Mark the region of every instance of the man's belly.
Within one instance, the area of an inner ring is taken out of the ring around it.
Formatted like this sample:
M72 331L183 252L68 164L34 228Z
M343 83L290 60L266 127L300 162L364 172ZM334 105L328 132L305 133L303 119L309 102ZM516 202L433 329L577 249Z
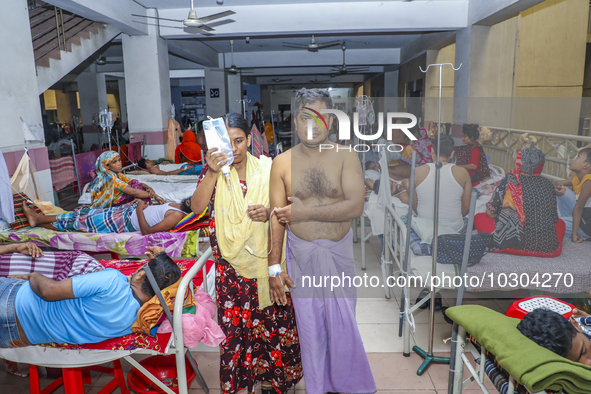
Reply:
M308 220L300 222L296 220L290 227L292 232L298 237L307 241L313 241L319 239L325 239L333 241L340 241L347 233L351 226L351 221L347 219L341 222ZM330 205L342 201L341 199L328 199L324 198L321 202L314 198L310 198L301 202L306 206ZM297 218L297 212L292 212L292 218Z
M351 222L348 220L344 222L325 222L311 221L292 223L290 226L291 231L298 237L307 241L312 241L320 239L325 239L337 242L341 240L347 233L351 227Z

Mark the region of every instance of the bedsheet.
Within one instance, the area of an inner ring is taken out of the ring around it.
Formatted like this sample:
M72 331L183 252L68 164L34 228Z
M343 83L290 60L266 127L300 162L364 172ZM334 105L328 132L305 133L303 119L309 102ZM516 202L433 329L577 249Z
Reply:
M511 287L512 277L516 277L519 284L518 288L555 293L571 294L591 291L591 267L589 263L589 255L591 255L591 242L574 243L569 239L565 238L563 242L563 249L561 255L553 258L547 258L528 256L511 255L502 253L490 253L484 256L480 263L468 268L468 275L488 278L476 290L511 290L516 287ZM494 280L490 280L490 273L494 273ZM505 274L507 278L507 284L504 283Z
M177 203L192 195L196 188L198 176L183 176L175 175L165 176L148 174L150 175L128 175L130 179L137 180L149 186L160 196L168 202L175 202ZM91 203L91 195L89 191L87 191L80 196L78 203L82 205L87 205Z
M166 232L144 235L140 232L120 233L95 233L61 232L40 228L26 227L18 230L0 231L0 241L21 242L31 241L40 246L44 245L53 247L63 250L78 250L90 252L113 252L122 255L130 255L134 256L143 255L147 246L161 246L165 248L167 254L172 257L197 257L198 231L170 233Z

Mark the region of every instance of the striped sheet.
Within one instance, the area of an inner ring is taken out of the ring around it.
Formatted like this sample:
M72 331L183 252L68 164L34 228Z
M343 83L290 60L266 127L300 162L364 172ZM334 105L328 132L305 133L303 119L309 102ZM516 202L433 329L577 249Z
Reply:
M69 184L77 181L75 171L74 162L72 156L68 156L60 158L49 160L50 168L52 179L53 185L56 190L60 190Z
M91 256L81 251L57 251L55 252L44 252L44 256L37 258L18 253L11 253L0 255L0 277L6 277L12 275L21 275L36 272L54 280L62 280L74 276L103 270L103 266Z

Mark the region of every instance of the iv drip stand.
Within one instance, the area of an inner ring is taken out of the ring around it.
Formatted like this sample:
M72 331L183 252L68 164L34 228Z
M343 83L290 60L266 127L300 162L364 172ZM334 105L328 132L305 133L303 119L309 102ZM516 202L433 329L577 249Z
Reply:
M448 65L455 71L461 69L461 64L456 69L452 63L442 63L440 64L429 64L425 70L419 66L421 72L426 74L430 67L439 67L438 109L437 158L435 165L435 192L433 237L432 256L432 264L431 277L433 278L436 274L436 270L438 239L439 202L440 180L440 170L442 166L440 159L441 114L442 86L442 72L443 66ZM424 360L417 371L417 375L421 375L428 367L432 362L445 363L450 363L450 357L442 357L434 356L433 351L436 289L431 285L430 300L429 339L428 348L427 352L417 346L413 346L413 351L420 355Z
M235 100L241 104L242 116L247 120L248 120L247 118L246 107L246 103L250 103L252 101L250 100L245 99L241 99L239 100Z

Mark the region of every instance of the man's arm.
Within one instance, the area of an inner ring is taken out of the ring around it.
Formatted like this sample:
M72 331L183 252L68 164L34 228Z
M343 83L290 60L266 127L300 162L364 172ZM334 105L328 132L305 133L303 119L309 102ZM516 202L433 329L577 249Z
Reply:
M572 236L572 241L578 243L583 241L583 237L578 235L578 231L584 208L587 201L591 196L591 182L588 181L583 183L581 190L573 211Z
M287 195L287 188L283 174L291 163L288 156L282 157L280 154L273 162L271 169L269 192L270 194L270 210L283 207L288 204ZM272 215L269 228L269 243L270 253L268 257L268 265L271 266L281 263L283 242L285 235L285 225L279 222L277 215ZM269 277L270 293L270 299L280 305L286 305L287 299L283 283L291 284L292 282L287 273L281 273L279 277Z
M61 281L55 281L35 272L30 274L25 275L11 276L13 278L17 278L29 281L32 291L41 298L46 301L58 301L66 299L71 299L75 298L72 285L72 278Z
M364 201L364 189L363 176L360 163L357 154L353 152L347 152L343 164L341 176L341 182L344 196L344 200L335 203L311 207L305 207L298 198L292 197L292 218L303 221L308 220L334 222L343 222L358 217L363 213Z
M32 256L34 258L43 256L44 255L40 248L31 242L26 242L22 243L12 243L0 245L0 255L10 253L19 253Z
M467 170L461 169L459 176L461 181L459 182L463 187L464 190L461 198L462 216L465 216L469 214L471 197L472 189L472 185L470 176Z

